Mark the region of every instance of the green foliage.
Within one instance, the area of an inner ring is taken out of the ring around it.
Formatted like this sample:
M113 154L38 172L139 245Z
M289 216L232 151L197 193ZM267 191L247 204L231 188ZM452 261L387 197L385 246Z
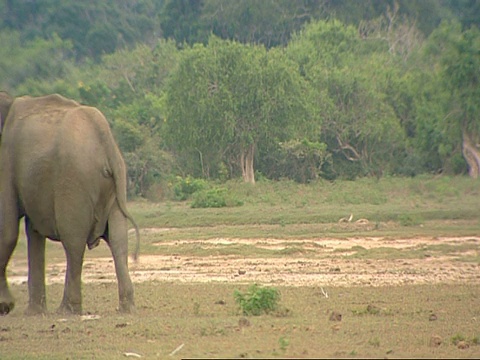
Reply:
M204 1L174 0L165 0L159 15L160 25L164 36L175 40L178 45L185 43L192 45L197 42L204 43L206 42L208 36L208 32L204 23L202 23L202 9L204 5Z
M243 293L238 290L234 290L234 298L236 302L240 307L244 315L249 315L258 316L264 314L268 314L276 310L277 310L280 299L280 292L276 288L270 287L262 287L256 284L254 284L249 287L247 292Z
M105 53L110 53L119 48L138 42L149 41L159 29L154 15L159 9L159 2L154 0L131 1L107 0L100 2L81 2L73 0L52 0L39 2L21 1L8 1L6 8L1 14L2 20L0 28L4 28L21 31L25 38L30 39L37 37L48 37L55 32L62 39L71 42L77 58L91 57L97 60Z
M204 179L200 179L192 178L190 175L184 178L180 177L176 177L176 180L173 186L174 193L175 199L181 201L189 199L192 195L197 192L205 189L208 187L208 183Z
M3 74L0 80L0 89L12 92L21 84L33 80L38 81L65 76L70 69L70 62L67 60L72 48L71 42L62 39L55 34L48 40L38 37L28 40L23 40L20 33L15 31L0 31L0 41L2 45L0 49L0 68Z
M244 202L230 194L226 188L218 187L214 187L212 188L198 191L193 194L193 200L191 204L191 208L218 208L223 207L242 206Z
M416 140L424 152L432 154L431 158L438 159L440 169L450 173L463 173L467 168L463 152L466 144L477 144L480 136L480 124L478 115L479 109L477 100L480 96L478 84L478 69L480 65L480 33L477 27L462 31L460 24L456 22L444 22L431 34L426 43L424 56L431 64L432 58L437 66L427 74L428 78L424 75L422 81L423 86L420 87L418 109L418 135ZM478 168L478 160L473 164L468 165ZM473 145L471 149L476 149L478 157L478 147Z
M282 336L279 339L279 346L281 351L284 352L287 350L289 344L289 340L286 338Z
M160 141L155 137L151 137L145 139L141 146L133 152L125 152L124 156L128 171L129 184L128 191L130 195L146 196L151 186L162 183L166 180L176 167L175 162L170 153L162 150L159 146Z
M146 196L151 186L162 183L173 173L177 166L177 160L166 149L162 135L162 127L164 123L162 92L164 82L173 69L178 52L174 43L160 40L152 46L140 45L130 50L120 50L114 53L102 57L102 67L86 65L82 72L78 74L78 92L81 102L97 107L104 112L111 124L114 134L127 163L129 182L129 194Z
M163 139L161 136L161 116L158 109L157 97L147 95L143 98L139 98L131 103L118 106L115 110L110 110L110 115L113 120L113 131L126 160L131 194L140 195L145 196L150 186L167 178L175 167L175 161L171 154L164 150L163 145Z
M303 24L313 19L322 15L322 6L319 6L318 1L296 1L284 0L238 1L234 2L227 0L206 0L202 11L205 17L214 17L213 27L212 31L217 36L227 39L239 41L243 43L251 43L262 44L268 48L286 45L292 34L300 29Z
M480 345L480 336L475 336L471 339L473 340L471 341L473 345Z
M296 61L301 72L318 94L316 100L320 116L324 118L320 140L326 144L332 158L329 177L341 177L352 178L365 175L381 176L384 172L389 173L394 171L392 166L405 145L405 140L403 130L393 108L385 101L387 79L392 78L394 72L380 40L373 39L369 42L362 41L357 29L334 20L314 22L310 24L289 43L286 54ZM347 168L341 163L348 163Z
M316 179L323 175L323 169L325 165L331 161L331 154L328 153L326 144L318 142L313 142L305 138L301 140L294 139L279 143L275 148L270 147L262 151L265 155L258 167L262 170L262 174L266 174L270 179L289 178L301 183L306 183Z
M178 174L223 181L241 176L261 174L263 180L286 178L305 183L319 179L357 179L367 176L403 175L417 176L423 173L474 174L480 139L479 102L480 33L475 15L480 8L468 1L411 0L346 2L267 0L140 1L108 0L100 3L52 0L42 2L8 1L0 5L0 71L0 88L14 95L39 95L56 92L100 109L107 116L128 166L129 194L145 196L152 187L167 189L167 179ZM469 159L464 145L470 144L476 153Z
M460 342L466 341L466 337L464 335L460 334L457 334L451 337L451 343L456 346Z
M295 71L293 64L276 52L267 53L264 48L257 46L249 46L212 37L207 46L198 45L184 50L178 70L170 79L166 95L166 104L167 117L166 128L171 147L175 152L192 153L201 163L202 175L206 177L213 176L211 170L217 168L223 163L230 164L239 171L241 167L239 161L245 154L248 149L254 149L259 142L290 137L293 131L306 129L303 123L314 121L312 109L306 101L305 96L308 92L306 85Z
M472 338L468 338L463 335L463 334L458 333L453 336L452 336L450 340L453 345L457 346L461 343L465 343L467 346L478 346L480 343L479 336L473 336Z
M226 194L226 190L219 188L214 188L194 193L193 200L191 206L193 208L219 208L228 206L225 198Z

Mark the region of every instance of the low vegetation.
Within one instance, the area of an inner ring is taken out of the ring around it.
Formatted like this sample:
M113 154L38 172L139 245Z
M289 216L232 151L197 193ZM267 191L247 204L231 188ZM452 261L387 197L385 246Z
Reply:
M213 182L202 182L203 186L187 191L181 191L182 196L175 195L160 202L149 202L138 198L130 203L130 208L141 227L162 227L182 229L193 228L203 228L193 230L200 236L209 232L210 227L221 226L214 230L223 237L229 226L236 233L235 226L249 225L257 227L254 232L263 237L267 232L281 233L285 236L302 236L302 230L306 231L305 235L310 236L307 230L317 231L320 224L324 225L326 232L350 232L368 229L388 232L394 224L415 231L428 231L430 223L449 220L444 226L454 226L454 221L471 221L475 224L478 219L480 187L480 182L464 176L449 177L443 176L424 176L411 178L388 177L380 179L366 178L355 181L338 180L334 181L319 180L308 184L298 184L292 181L260 181L253 185L233 180L226 183L220 188ZM328 229L328 224L336 224L335 229ZM218 204L226 204L221 210L216 208ZM250 232L246 229L245 236L251 236ZM177 201L178 197L185 201Z
M259 315L272 313L278 309L280 298L280 292L275 288L263 287L253 283L249 288L247 292L243 294L240 290L235 290L234 293L235 302L239 305L243 314L248 315L259 316Z

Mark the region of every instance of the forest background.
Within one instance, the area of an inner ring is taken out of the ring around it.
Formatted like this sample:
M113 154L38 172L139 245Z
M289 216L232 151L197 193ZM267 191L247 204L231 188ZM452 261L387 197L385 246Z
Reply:
M57 93L98 108L107 116L127 163L130 195L157 199L169 196L180 198L208 181L219 182L240 178L247 182L287 179L302 183L323 179L355 179L363 177L414 176L421 174L465 174L478 178L480 170L480 1L476 0L296 0L117 0L93 1L53 0L21 1L5 0L0 3L0 89L15 96Z

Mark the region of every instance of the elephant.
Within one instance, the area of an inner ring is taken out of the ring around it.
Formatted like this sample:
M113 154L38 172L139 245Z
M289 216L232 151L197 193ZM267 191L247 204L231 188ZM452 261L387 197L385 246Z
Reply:
M119 310L126 313L135 311L134 291L128 268L128 220L134 225L136 237L135 259L138 254L140 237L138 226L126 208L126 170L124 161L105 117L99 110L55 94L38 97L25 96L14 98L5 92L0 92L0 315L6 315L14 308L15 302L9 288L6 276L6 268L18 241L20 219L24 218L28 253L28 282L29 302L25 314L40 314L46 312L45 270L45 254L46 238L62 243L66 257L66 272L63 298L59 309L61 313L82 314L81 274L86 247L91 249L98 245L101 239L106 241L112 254L118 283Z

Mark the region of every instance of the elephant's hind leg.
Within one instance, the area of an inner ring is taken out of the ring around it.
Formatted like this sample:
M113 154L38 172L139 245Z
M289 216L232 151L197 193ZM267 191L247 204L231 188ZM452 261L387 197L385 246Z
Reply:
M75 238L67 237L61 241L65 251L67 263L67 268L66 272L64 293L61 305L58 311L61 313L65 313L82 314L82 302L81 281L83 261L86 245L86 238Z
M46 238L37 232L32 228L30 220L26 217L25 219L26 231L28 243L28 261L29 267L28 278L29 300L29 304L25 314L31 315L45 313L46 311L45 271L45 248Z
M115 203L112 209L108 221L108 242L113 256L118 283L119 299L119 310L122 312L130 313L135 311L134 298L134 291L128 269L128 247L127 224L127 220Z
M17 243L18 235L19 217L18 210L16 206L16 202L13 198L12 192L9 192L8 189L4 189L4 191L0 198L0 315L5 315L13 310L15 303L14 299L9 290L8 283L6 277L6 270L8 263Z

